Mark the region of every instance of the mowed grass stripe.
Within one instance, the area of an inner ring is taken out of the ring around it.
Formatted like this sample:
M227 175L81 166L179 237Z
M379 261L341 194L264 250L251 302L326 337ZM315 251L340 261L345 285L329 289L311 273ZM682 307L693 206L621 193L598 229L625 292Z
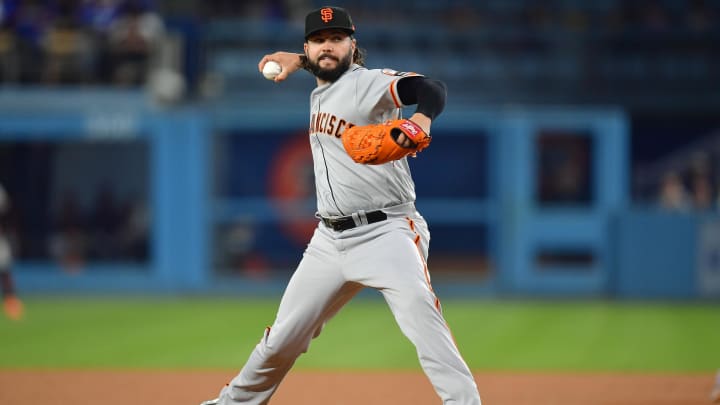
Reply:
M465 359L473 370L509 370L707 372L720 368L720 306L711 303L681 304L629 302L572 301L443 300L445 315ZM0 318L0 368L239 368L262 336L264 328L272 322L278 303L278 299L156 299L26 298L27 317L18 323ZM414 348L401 333L383 300L361 298L353 301L326 325L321 335L298 361L296 368L315 369L415 369L419 367Z

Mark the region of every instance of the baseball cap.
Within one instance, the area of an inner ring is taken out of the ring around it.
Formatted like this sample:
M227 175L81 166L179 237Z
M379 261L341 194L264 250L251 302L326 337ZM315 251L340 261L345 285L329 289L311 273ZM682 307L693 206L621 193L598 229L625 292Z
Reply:
M339 7L325 6L312 11L307 14L305 22L305 39L315 32L326 29L340 29L345 30L349 34L353 34L355 30L355 27L349 14L345 9Z

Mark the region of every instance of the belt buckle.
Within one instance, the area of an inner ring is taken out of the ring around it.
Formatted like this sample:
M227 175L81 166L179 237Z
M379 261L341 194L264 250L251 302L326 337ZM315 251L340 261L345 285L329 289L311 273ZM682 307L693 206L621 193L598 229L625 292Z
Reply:
M342 223L342 219L340 218L324 218L325 223L330 227L336 230Z

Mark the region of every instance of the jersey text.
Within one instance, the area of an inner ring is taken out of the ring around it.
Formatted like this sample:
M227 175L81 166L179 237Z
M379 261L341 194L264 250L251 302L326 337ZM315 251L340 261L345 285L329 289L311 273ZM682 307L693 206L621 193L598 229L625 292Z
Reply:
M309 133L322 133L340 138L345 128L349 128L356 125L346 121L345 119L338 118L337 116L327 113L321 112L311 114Z

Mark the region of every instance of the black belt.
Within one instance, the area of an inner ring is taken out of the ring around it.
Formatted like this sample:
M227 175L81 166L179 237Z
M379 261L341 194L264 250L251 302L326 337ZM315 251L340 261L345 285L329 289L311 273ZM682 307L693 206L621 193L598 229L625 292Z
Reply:
M321 219L326 226L336 231L342 231L354 228L357 226L352 216L346 216L342 217L330 218L321 217ZM366 212L365 215L367 219L367 223L370 224L382 221L387 219L387 214L384 212L379 210L377 211Z

